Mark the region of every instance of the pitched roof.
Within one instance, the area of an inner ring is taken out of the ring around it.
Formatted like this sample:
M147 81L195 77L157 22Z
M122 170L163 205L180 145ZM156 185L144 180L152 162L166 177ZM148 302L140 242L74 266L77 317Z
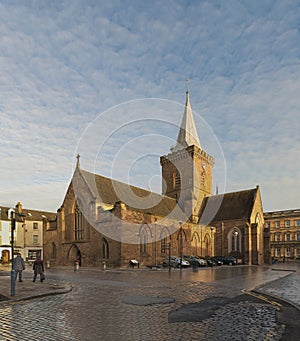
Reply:
M164 217L168 216L170 219L182 220L186 219L185 215L178 205L175 199L165 196L131 185L115 180L96 174L77 168L78 172L75 172L73 180L76 179L76 175L81 174L91 191L93 196L97 199L98 202L108 205L114 205L118 202L123 202L131 209Z
M259 187L255 187L257 188L246 190L216 195L204 198L199 215L200 219L200 223L205 224L213 223L218 222L229 220L249 220L253 209L253 207Z
M17 220L22 220L21 219L23 218L28 221L28 220L33 221L41 221L46 218L47 218L48 222L56 219L56 213L52 212L35 210L27 209L22 209L22 218L18 219L18 216L16 216ZM10 217L8 216L8 212L10 208L11 207L0 206L0 219L3 220L10 220Z

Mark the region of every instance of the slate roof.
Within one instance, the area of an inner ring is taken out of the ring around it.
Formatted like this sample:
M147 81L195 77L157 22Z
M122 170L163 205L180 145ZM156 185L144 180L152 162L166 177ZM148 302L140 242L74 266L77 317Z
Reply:
M48 221L52 221L56 219L56 213L52 212L43 211L27 209L22 209L22 214L24 214L24 219L28 221L39 221L43 220L43 216L47 218ZM3 220L10 220L10 217L8 217L8 211L11 207L0 206L1 212L0 219ZM20 218L19 220L17 215L17 220L23 221Z
M118 202L123 202L130 208L134 210L143 212L164 217L168 216L170 218L184 221L186 218L184 214L178 205L175 199L152 192L142 188L137 187L115 180L80 169L78 169L81 174L88 185L95 198L101 203L112 205L114 205Z
M259 187L255 187L257 188L246 190L216 195L204 198L203 202L201 206L199 217L200 217L200 223L206 224L220 222L228 220L249 220L251 215Z

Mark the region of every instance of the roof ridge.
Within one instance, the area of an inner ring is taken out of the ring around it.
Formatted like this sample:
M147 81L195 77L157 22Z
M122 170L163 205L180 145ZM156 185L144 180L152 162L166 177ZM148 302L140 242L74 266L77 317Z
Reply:
M143 191L147 193L157 195L163 198L166 198L172 200L170 201L175 201L177 200L166 195L160 193L154 192L144 188L136 186L136 185L129 184L125 182L111 178L108 177L103 175L91 172L86 170L80 169L80 172L87 173L91 175L93 175L100 178L103 178L112 182L114 182L139 190Z

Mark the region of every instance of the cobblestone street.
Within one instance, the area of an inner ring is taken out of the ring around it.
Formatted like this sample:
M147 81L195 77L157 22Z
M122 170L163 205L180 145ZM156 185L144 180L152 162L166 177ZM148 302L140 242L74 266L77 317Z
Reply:
M241 295L240 287L245 279L238 275L235 280L239 285L231 286L231 279L217 281L202 281L194 280L197 274L193 275L189 269L179 276L179 272L170 275L164 271L106 273L83 271L77 273L67 272L60 276L60 280L72 282L73 290L67 294L47 297L21 302L10 303L2 302L0 306L0 340L160 340L281 340L285 327L276 321L277 306L265 301L258 300L247 294ZM199 273L200 277L213 272L225 273L227 269L207 269Z

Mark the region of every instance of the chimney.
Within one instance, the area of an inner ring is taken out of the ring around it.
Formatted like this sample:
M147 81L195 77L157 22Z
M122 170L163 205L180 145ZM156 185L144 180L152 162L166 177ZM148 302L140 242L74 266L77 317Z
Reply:
M17 213L21 214L22 212L22 206L21 202L18 202L16 206L16 213Z

